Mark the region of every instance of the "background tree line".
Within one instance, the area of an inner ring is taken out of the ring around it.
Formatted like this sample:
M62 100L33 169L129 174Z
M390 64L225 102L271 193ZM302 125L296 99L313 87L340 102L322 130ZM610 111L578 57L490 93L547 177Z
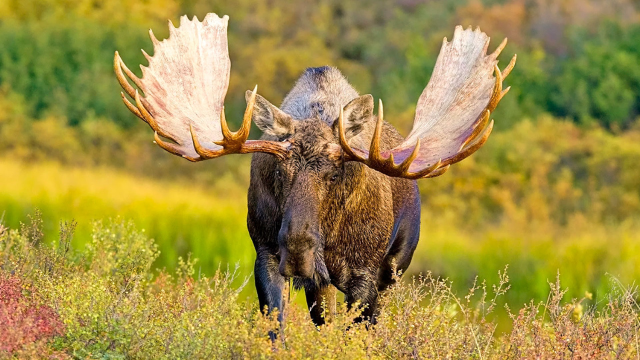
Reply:
M547 113L583 124L596 123L615 131L628 128L640 112L640 17L637 3L630 0L454 0L436 1L422 0L344 1L332 0L296 2L277 0L258 2L250 0L228 1L198 0L124 1L5 0L0 6L0 85L23 98L26 116L38 121L50 115L60 116L69 126L78 126L87 121L105 118L123 128L131 128L136 124L120 102L119 89L112 72L112 55L117 48L130 65L146 63L138 49L152 50L146 31L151 27L160 39L167 36L166 19L177 21L180 14L203 17L208 11L231 15L229 30L232 75L227 104L230 114L238 114L245 106L243 92L257 83L262 94L278 104L304 68L329 64L339 67L362 93L369 92L383 99L400 126L409 127L417 98L429 79L443 37L450 37L456 24L479 26L493 38L492 48L505 36L511 40L502 61L515 53L519 53L518 67L508 82L514 89L496 115L498 128L506 128L525 118Z

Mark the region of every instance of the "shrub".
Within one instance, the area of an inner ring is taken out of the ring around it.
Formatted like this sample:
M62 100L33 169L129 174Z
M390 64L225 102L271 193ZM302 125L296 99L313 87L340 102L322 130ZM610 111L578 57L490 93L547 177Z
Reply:
M36 292L25 288L20 278L2 273L0 277L0 355L10 353L24 354L28 352L35 352L42 353L48 351L45 343L47 339L63 333L64 328L56 312L49 305L38 304Z
M519 357L558 358L629 357L637 354L640 310L635 300L635 288L626 289L619 284L604 302L594 303L590 294L579 300L563 301L565 293L558 280L551 285L547 303L529 303L513 314L507 307L513 329L503 333L498 332L494 314L510 285L506 270L499 273L498 282L493 286L476 282L466 296L460 297L452 289L451 281L434 277L429 273L409 281L400 281L382 297L382 309L376 325L353 323L361 308L347 309L343 303L335 314L325 314L329 322L318 329L313 325L305 308L295 305L295 294L287 296L283 325L277 323L277 314L263 315L254 302L240 301L239 292L247 281L240 287L232 286L238 270L220 269L211 277L196 274L196 259L180 259L176 273L152 271L151 265L158 254L157 247L129 222L116 220L95 223L92 243L82 252L69 247L74 223L62 224L58 244L41 245L41 223L36 215L20 231L1 229L0 234L0 325L1 357L164 358L509 358ZM270 339L269 332L277 334L275 342Z

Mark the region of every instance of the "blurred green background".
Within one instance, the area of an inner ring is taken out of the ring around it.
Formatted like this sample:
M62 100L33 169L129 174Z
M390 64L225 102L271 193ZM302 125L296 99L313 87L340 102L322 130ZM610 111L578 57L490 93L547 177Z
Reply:
M220 265L239 263L242 274L252 274L254 255L245 220L250 157L235 155L195 164L171 155L152 144L152 132L122 105L111 62L116 49L135 72L140 73L135 64L146 63L139 49L154 53L146 32L151 28L159 39L168 36L167 18L177 23L180 14L203 16L208 12L230 15L229 43L232 66L231 82L226 102L228 120L236 127L245 107L244 91L258 84L260 93L277 105L306 67L329 65L338 66L359 91L384 100L387 119L406 134L410 128L417 99L427 83L444 36L451 38L455 24L478 26L492 37L491 51L506 36L511 41L501 56L502 68L515 52L519 62L505 83L513 87L495 112L496 130L482 150L438 178L419 181L423 206L421 240L409 273L430 272L451 278L459 291L468 289L476 275L493 283L507 263L512 287L505 300L517 309L530 299L544 300L558 270L570 297L581 297L588 290L598 299L610 286L607 273L629 284L640 276L640 4L632 0L448 0L316 1L110 0L4 0L0 2L0 214L8 226L17 228L36 207L43 212L47 239L56 240L59 220L78 220L75 242L80 247L89 240L93 220L119 216L131 219L159 243L162 254L156 266L174 268L178 257L191 253L199 259L200 271L209 275ZM255 296L251 285L245 296ZM252 138L260 136L254 128Z

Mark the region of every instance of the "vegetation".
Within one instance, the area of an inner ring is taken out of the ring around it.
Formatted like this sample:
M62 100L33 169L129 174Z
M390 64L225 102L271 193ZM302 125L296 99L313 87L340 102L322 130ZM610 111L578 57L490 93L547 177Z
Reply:
M456 24L479 26L493 37L495 47L504 35L512 41L502 59L508 60L515 51L520 57L517 69L509 80L514 89L496 115L498 128L503 129L527 117L548 113L582 123L598 123L610 129L628 128L640 111L640 72L637 68L640 58L640 13L637 2L630 0L528 0L449 0L436 2L383 0L372 4L363 0L346 2L335 0L290 3L285 0L275 0L264 4L251 0L226 1L212 0L110 1L105 4L91 0L68 1L54 0L6 0L0 7L0 83L25 99L27 116L39 119L55 114L72 126L96 119L107 119L128 129L135 123L120 102L118 85L111 72L114 50L119 50L128 64L146 63L140 48L152 53L151 43L147 38L147 30L151 27L160 39L167 36L166 18L176 21L181 14L204 16L208 11L230 15L230 51L233 65L227 107L229 114L240 114L244 106L244 91L259 83L261 94L274 103L279 102L306 66L338 65L359 90L383 99L400 125L409 126L417 98L429 78L443 37L450 37Z
M567 300L558 280L550 284L546 303L531 302L519 311L512 312L507 308L514 329L504 334L496 333L496 325L491 319L499 298L508 291L509 277L502 271L494 286L476 283L464 298L454 295L450 282L427 274L408 283L399 282L383 299L384 306L376 326L351 323L359 312L341 307L336 314L325 314L330 322L316 330L306 311L294 306L286 307L285 321L280 328L275 314L263 316L255 304L238 301L240 289L232 285L236 272L218 270L210 277L197 274L194 260L180 258L175 273L150 270L158 252L157 246L129 223L118 221L96 223L86 251L77 251L71 244L75 223L61 223L59 240L49 246L43 245L41 221L37 215L19 230L0 229L0 325L0 357L101 358L173 358L354 358L510 358L525 355L541 358L592 357L624 358L636 356L639 350L640 309L634 299L636 293L617 284L614 291L600 301L601 310L588 292L581 299ZM272 343L269 331L278 335Z
M570 122L543 117L536 122L524 121L505 131L496 133L482 150L441 177L420 182L423 206L421 239L409 272L413 274L430 271L453 280L456 291L466 291L476 275L494 282L498 270L509 264L512 277L512 290L504 299L515 308L532 299L543 300L548 292L547 283L560 268L563 282L570 290L569 296L576 297L589 290L597 297L610 291L606 277L608 272L627 284L640 277L640 265L636 260L640 254L640 212L639 175L634 166L640 156L640 130L631 129L615 136L599 128L582 129ZM205 187L179 180L154 180L107 168L76 168L51 162L38 162L36 166L6 159L0 161L0 172L13 175L0 179L0 197L7 225L16 227L34 207L42 210L46 231L54 236L58 221L76 219L79 224L75 245L81 247L89 237L93 220L119 216L131 219L157 241L162 253L154 266L175 269L177 257L192 253L201 260L197 269L210 276L221 263L239 263L241 276L249 275L253 268L254 251L246 228L246 192L248 178L246 162L238 171L244 171L241 182L228 173ZM563 142L554 141L558 133L562 134ZM158 158L171 157L158 150ZM250 287L244 295L256 296Z

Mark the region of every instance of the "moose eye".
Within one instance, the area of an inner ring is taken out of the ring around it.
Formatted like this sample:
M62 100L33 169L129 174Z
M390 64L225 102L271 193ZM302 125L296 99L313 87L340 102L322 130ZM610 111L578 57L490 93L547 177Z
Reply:
M275 175L276 177L280 177L281 175L281 171L278 169L275 170Z
M329 179L329 181L333 183L334 182L338 179L338 174L336 173L332 175Z

